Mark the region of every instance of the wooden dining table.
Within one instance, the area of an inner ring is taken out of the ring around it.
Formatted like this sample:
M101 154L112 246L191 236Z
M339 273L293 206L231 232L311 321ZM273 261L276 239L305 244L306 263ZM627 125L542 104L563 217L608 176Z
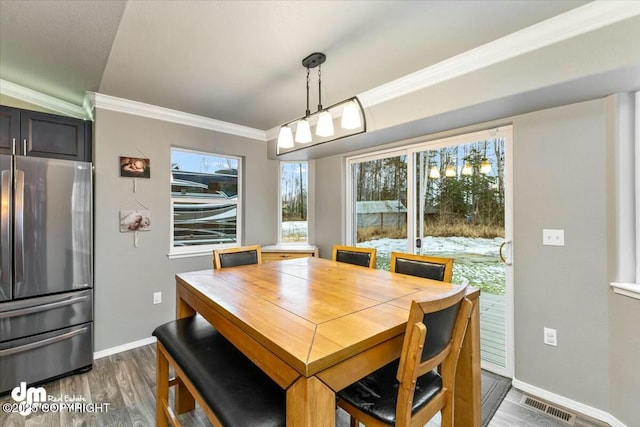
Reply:
M214 270L188 272L176 274L176 317L181 318L199 313L281 387L286 390L287 426L335 426L335 393L400 356L411 301L437 297L451 291L456 285L316 258L299 258L282 261ZM473 303L473 309L457 367L455 395L455 426L480 427L481 410L478 290L469 288L467 296ZM178 413L193 407L194 401L184 386L176 390L176 409Z

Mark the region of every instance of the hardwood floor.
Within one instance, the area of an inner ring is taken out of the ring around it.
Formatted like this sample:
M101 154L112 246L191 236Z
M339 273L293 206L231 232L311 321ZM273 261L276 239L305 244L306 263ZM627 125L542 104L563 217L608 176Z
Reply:
M92 412L69 412L33 413L27 416L0 410L0 427L33 427L37 426L50 427L88 426L141 427L155 425L155 345L149 345L95 360L93 369L89 372L59 379L42 385L46 389L47 395L75 401L86 399L83 403L96 410ZM512 388L490 423L488 427L511 427L515 426L544 427L566 426L567 424L541 412L519 405L522 393ZM178 416L184 427L210 426L203 412L198 407L197 410ZM577 419L575 425L581 427L598 427L607 425L582 418ZM336 416L337 426L345 427L350 424L346 413L338 411ZM0 397L0 409L3 404L14 402L8 394ZM440 427L439 416L429 422L428 427ZM102 403L102 410L98 410L99 406L90 406Z

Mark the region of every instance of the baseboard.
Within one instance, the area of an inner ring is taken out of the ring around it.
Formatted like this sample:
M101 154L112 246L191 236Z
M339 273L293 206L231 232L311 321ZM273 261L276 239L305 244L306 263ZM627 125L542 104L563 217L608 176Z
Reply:
M625 424L618 420L612 415L604 411L589 406L543 389L513 378L512 382L512 386L523 392L550 402L603 422L609 423L612 427L627 427Z
M94 353L94 360L114 354L122 352L129 350L146 345L156 343L156 337L150 337L136 341L113 347L103 350Z

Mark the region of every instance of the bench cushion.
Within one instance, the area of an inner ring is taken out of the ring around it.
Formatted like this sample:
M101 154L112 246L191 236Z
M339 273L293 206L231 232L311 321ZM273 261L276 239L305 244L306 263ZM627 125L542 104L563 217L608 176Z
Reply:
M199 314L191 317L172 321L158 327L153 333L184 372L207 404L225 426L249 427L254 426L269 427L286 426L286 393L252 362L228 341Z

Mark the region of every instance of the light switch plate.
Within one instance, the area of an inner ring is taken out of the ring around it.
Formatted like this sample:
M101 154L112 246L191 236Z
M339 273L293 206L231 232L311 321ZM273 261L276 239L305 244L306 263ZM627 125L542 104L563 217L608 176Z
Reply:
M543 245L564 246L564 230L560 229L543 229Z
M551 346L557 346L557 330L555 329L544 327L544 343Z

